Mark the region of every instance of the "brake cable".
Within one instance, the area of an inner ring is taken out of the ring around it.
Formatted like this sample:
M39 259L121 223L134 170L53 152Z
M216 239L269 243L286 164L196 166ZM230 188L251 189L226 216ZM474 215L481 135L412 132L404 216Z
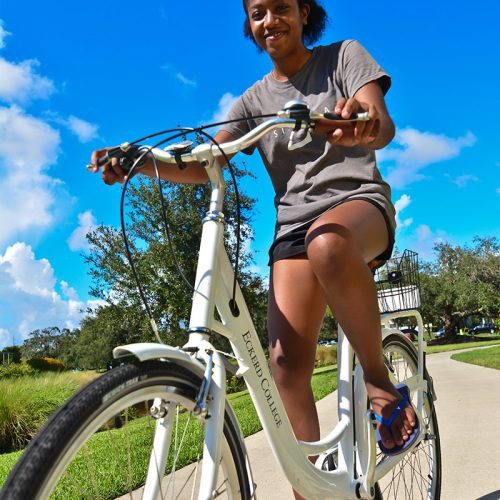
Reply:
M144 147L144 151L134 162L130 169L122 189L122 193L120 205L120 215L122 234L128 261L138 288L139 294L145 308L153 332L158 341L162 344L157 326L148 303L133 260L127 235L124 213L125 197L130 180L141 166L141 162L147 155L151 155L155 171L155 175L158 182L158 188L160 197L162 217L167 240L176 268L188 287L195 291L193 286L186 277L177 258L172 240L166 215L167 211L156 158L155 158L151 150L188 133L199 133L216 145L225 161L234 185L236 210L236 246L232 298L229 305L232 313L237 316L239 312L236 302L236 291L241 243L241 216L239 190L235 173L231 162L228 157L214 137L205 131L205 129L229 123L248 121L252 119L272 117L276 114L254 116L214 123L195 128L176 128L154 133L134 141L128 144L134 145L144 140L173 132L179 132L149 147Z

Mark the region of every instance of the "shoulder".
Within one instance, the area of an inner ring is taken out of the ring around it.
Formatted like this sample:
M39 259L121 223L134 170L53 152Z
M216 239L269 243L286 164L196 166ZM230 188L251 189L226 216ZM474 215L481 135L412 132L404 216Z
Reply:
M343 57L356 57L356 55L363 54L367 52L363 46L358 40L352 39L347 39L340 42L339 51Z
M334 42L327 45L320 45L316 46L313 50L321 57L328 57L337 56L343 54L347 50L358 50L363 47L361 45L357 40L351 39L347 39Z

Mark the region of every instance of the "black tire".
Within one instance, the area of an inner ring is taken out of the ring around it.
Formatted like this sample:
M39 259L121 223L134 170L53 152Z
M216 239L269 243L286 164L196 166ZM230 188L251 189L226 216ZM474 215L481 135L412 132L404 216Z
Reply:
M175 415L171 449L177 435L177 442L190 448L195 456L195 464L190 468L197 468L203 449L203 417L196 418L192 411L201 382L197 375L172 363L157 361L125 365L110 371L83 389L61 407L31 442L4 484L0 494L0 499L21 500L56 498L64 499L97 498L115 498L135 491L134 498L141 498L140 489L146 477L156 420L151 416L150 409L153 399L160 397L166 402L175 402ZM218 492L222 498L251 498L245 450L241 446L239 430L226 410L224 420L223 455L219 471ZM176 475L173 488L170 473L172 468L181 475L190 469L183 467L193 460L187 456L179 455L177 450L170 450L167 470L161 473L163 478L161 498L170 498L171 489L175 489L174 498L181 498L179 480ZM188 478L192 483L181 491L191 497L191 488L200 475L191 473ZM55 480L54 488L48 486L50 480ZM172 465L174 455L176 464Z
M423 415L421 425L425 425L426 431L425 438L388 474L378 482L377 499L412 500L424 499L429 500L436 500L440 498L441 488L441 452L438 423L434 405L432 381L426 370L424 376L428 384L428 391L424 395ZM418 357L415 347L404 337L398 334L392 334L383 339L384 356L392 379L394 383L403 382L417 373ZM381 453L377 456L377 461L384 460L385 455Z

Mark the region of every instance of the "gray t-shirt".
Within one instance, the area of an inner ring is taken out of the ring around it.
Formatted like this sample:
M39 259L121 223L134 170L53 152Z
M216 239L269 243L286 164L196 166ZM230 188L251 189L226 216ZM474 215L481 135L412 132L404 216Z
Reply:
M390 187L383 180L376 166L375 153L365 147L357 146L349 148L330 144L323 135L288 129L277 129L258 140L257 146L275 189L275 205L277 213L276 238L296 227L314 219L330 208L349 199L364 198L372 201L383 209L394 231L395 228L395 213L391 200ZM270 73L247 90L235 103L227 116L228 120L255 115L277 112L290 100L304 100L312 110L320 112L333 111L336 102L342 97L350 98L363 86L372 81L378 81L385 95L390 86L390 78L359 43L353 40L315 47L311 57L300 71L287 81L277 81ZM224 125L221 127L237 139L264 121L264 119L253 119Z

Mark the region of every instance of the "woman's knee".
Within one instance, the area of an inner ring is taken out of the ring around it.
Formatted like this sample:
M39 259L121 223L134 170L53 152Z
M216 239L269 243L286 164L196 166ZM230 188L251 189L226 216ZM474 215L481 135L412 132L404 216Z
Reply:
M312 267L316 271L328 270L330 272L334 272L342 266L348 258L352 257L353 253L360 252L354 237L349 229L336 224L328 224L316 228L312 227L306 238L307 254Z
M308 352L310 349L296 349L289 353L278 344L270 347L269 356L270 368L276 383L280 387L305 387L309 385L314 367L314 362L315 356L314 351Z

